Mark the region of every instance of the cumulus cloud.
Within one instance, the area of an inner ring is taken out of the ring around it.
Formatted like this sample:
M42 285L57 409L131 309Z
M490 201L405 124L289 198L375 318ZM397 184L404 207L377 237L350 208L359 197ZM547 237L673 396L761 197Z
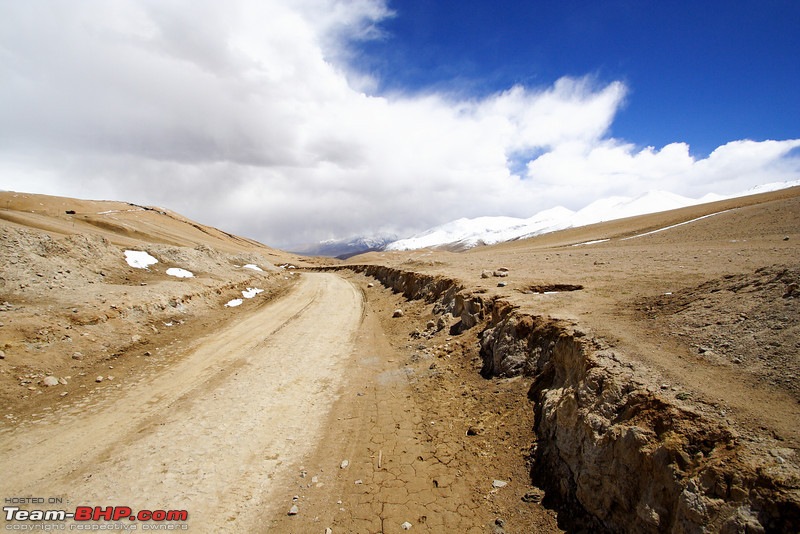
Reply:
M683 143L643 148L609 136L609 129L628 92L622 82L602 83L589 77L560 79L548 87L512 87L498 94L471 100L441 94L383 95L368 91L374 85L353 61L353 42L381 35L380 22L393 14L381 0L290 0L183 1L83 0L77 2L29 1L0 3L0 168L1 188L91 198L111 198L165 206L207 223L279 246L375 232L411 233L455 218L488 215L526 216L557 204L578 208L601 196L664 189L686 195L735 192L760 183L798 178L800 166L795 150L800 141L732 141L698 161Z

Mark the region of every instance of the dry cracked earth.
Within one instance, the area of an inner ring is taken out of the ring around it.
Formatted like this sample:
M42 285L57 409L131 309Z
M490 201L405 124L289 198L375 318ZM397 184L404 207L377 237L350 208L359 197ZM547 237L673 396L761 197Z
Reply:
M800 192L795 189L597 225L459 253L437 250L369 254L346 261L298 257L200 224L163 209L0 192L0 458L3 474L0 497L20 500L57 497L67 506L129 506L134 509L187 509L189 520L172 525L198 532L475 532L690 531L749 532L790 531L800 525L799 433ZM160 261L145 270L127 265L124 250L146 251ZM581 347L581 361L559 362L560 346ZM183 280L167 274L167 268L185 268L195 275ZM240 293L254 287L264 291L248 300ZM367 276L365 266L379 267L383 275ZM533 336L543 332L552 337L551 346ZM420 277L436 281L437 290L424 285ZM5 525L33 524L5 517Z

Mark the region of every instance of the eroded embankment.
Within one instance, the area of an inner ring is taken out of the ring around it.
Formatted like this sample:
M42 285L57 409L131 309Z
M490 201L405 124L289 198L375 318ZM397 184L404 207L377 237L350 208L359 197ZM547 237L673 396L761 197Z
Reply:
M409 299L422 299L433 304L436 314L452 313L460 321L452 328L460 332L481 323L480 344L484 378L526 375L533 380L528 394L535 412L532 482L546 490L545 503L561 509L573 527L607 531L650 532L795 532L800 530L800 499L797 481L746 460L750 451L733 430L646 388L647 380L602 343L585 335L573 325L553 319L523 314L505 301L467 292L458 281L379 266L367 265L345 267L372 277Z

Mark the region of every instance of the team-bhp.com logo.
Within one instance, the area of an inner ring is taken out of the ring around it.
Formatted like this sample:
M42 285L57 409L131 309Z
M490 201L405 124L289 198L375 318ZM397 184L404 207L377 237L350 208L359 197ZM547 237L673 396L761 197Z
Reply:
M33 525L29 522L63 522L69 520L76 522L69 525L69 530L137 530L135 522L141 522L141 530L185 530L189 527L184 523L188 518L188 510L141 510L134 512L132 508L127 506L117 506L99 507L79 506L72 512L65 510L26 510L16 506L3 506L6 523L6 530L28 531L35 530L66 530L67 525L39 524ZM116 528L109 525L104 528L96 528L101 521L116 523ZM45 526L62 528L40 528Z

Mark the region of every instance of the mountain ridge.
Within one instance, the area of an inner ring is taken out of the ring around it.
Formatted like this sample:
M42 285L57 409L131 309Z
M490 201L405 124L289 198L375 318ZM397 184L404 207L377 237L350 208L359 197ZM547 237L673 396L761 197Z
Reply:
M764 184L738 194L724 195L710 193L696 199L665 191L652 190L636 197L616 196L599 199L576 211L560 206L544 210L528 218L518 218L502 216L494 217L461 218L432 228L407 238L389 243L384 249L392 251L415 250L425 248L446 248L452 251L461 251L476 247L532 237L555 231L635 216L666 211L732 198L782 189L800 185L799 181Z

